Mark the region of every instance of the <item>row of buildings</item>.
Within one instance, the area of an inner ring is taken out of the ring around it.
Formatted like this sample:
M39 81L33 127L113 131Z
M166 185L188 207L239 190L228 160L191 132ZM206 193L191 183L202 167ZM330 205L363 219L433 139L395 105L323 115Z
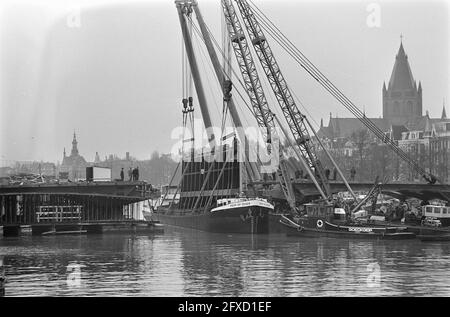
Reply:
M84 181L86 178L86 167L96 166L110 168L112 180L120 180L122 168L124 172L124 181L130 181L129 173L130 169L139 168L139 179L151 182L155 187L169 183L178 163L174 162L169 154L160 154L156 152L152 154L150 159L144 160L138 160L130 155L129 152L122 158L112 154L101 160L97 151L94 161L88 161L79 153L77 136L74 132L72 143L71 153L67 153L64 147L62 162L58 163L33 161L27 162L16 162L10 166L0 167L0 184L27 182L58 181L73 181L71 182Z
M395 61L392 73L388 84L383 83L382 92L382 118L369 118L375 125L385 133L385 137L390 139L428 171L437 176L440 181L450 183L450 120L447 116L444 102L441 116L437 118L431 118L427 110L423 115L422 92L422 84L415 81L402 43L401 42ZM328 126L324 125L322 120L318 135L342 165L348 170L354 167L360 180L371 180L376 172L382 177L387 176L389 180L412 181L420 180L420 176L410 170L407 165L387 149L387 145L375 138L357 118L334 118L330 115ZM376 167L382 163L382 167Z
M121 179L121 171L124 170L124 181L130 180L129 171L134 168L139 168L139 176L141 180L146 180L157 186L168 183L176 167L177 163L172 160L169 153L160 155L155 151L149 160L138 160L134 158L127 152L124 158L121 158L116 155L112 155L106 156L102 161L97 151L93 162L88 162L79 154L78 147L78 143L74 132L71 152L68 157L64 148L62 164L59 167L59 177L67 178L73 181L82 180L86 179L86 167L91 166L106 167L111 169L113 181Z

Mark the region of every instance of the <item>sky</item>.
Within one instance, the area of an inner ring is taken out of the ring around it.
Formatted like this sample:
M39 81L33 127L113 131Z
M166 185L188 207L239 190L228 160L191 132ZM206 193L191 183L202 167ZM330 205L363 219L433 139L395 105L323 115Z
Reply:
M4 166L15 160L61 161L64 147L70 153L73 132L77 134L79 152L89 161L93 161L97 151L102 159L112 153L124 158L126 152L139 159L149 159L153 151L169 152L176 142L170 134L182 124L181 106L182 90L182 36L174 0L142 0L138 1L100 0L0 0L0 165ZM382 85L389 80L400 43L400 34L415 79L422 82L424 115L428 109L431 117L440 117L444 100L450 113L449 72L449 4L445 0L419 1L331 1L253 0L256 4L311 61L369 117L381 117ZM291 59L272 40L271 45L289 86L302 102L302 110L318 126L322 117L326 126L329 116L350 117L351 115ZM222 96L200 41L194 33L194 45L214 125L221 126ZM221 43L223 25L219 0L199 0L200 9L215 37ZM255 124L243 103L236 99L246 125ZM195 117L202 118L196 103ZM276 103L268 92L269 103Z

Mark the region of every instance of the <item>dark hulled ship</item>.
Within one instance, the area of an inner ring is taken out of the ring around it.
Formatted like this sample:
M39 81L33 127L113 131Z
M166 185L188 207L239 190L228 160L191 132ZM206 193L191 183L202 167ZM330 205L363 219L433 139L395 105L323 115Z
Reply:
M269 213L273 212L274 206L265 200L254 195L245 196L243 189L243 180L245 164L238 161L237 140L234 138L233 147L223 146L221 150L223 155L223 160L210 160L208 156L202 155L196 158L193 151L189 157L183 159L181 163L182 169L181 181L179 187L179 198L170 202L167 206L158 208L152 213L151 218L164 224L220 233L268 233L269 227Z

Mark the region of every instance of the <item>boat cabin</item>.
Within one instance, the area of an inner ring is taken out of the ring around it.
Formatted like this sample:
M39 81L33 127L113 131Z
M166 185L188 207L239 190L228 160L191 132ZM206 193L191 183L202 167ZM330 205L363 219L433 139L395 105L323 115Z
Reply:
M240 201L238 200L240 199L232 198L226 198L222 199L218 199L217 202L217 207L223 206L226 205Z
M305 204L306 212L307 212L307 216L311 218L320 218L328 220L330 220L334 218L334 207L333 205L329 205L313 203L307 203L309 204Z
M224 206L227 205L235 203L253 201L266 203L268 204L267 200L266 199L258 198L259 197L254 198L241 197L237 198L226 198L218 199L217 202L216 207Z
M342 208L334 208L334 212L333 217L334 220L341 220L345 221L346 219L346 213L344 209Z
M428 205L424 206L423 207L423 214L425 217L436 218L440 220L441 220L442 224L445 225L450 224L450 207L446 206Z

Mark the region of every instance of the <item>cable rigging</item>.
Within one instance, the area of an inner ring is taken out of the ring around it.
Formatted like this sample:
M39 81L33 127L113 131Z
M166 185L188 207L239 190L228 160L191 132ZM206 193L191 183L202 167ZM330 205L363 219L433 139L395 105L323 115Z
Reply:
M369 129L373 133L383 142L387 145L415 171L419 173L425 180L431 184L433 184L438 180L435 176L427 172L414 160L397 145L394 140L386 136L384 132L379 128L369 119L365 115L365 113L358 108L309 60L280 30L251 0L249 0L254 11L255 16L257 16L261 22L263 28L296 62L320 84L336 99L345 107Z

